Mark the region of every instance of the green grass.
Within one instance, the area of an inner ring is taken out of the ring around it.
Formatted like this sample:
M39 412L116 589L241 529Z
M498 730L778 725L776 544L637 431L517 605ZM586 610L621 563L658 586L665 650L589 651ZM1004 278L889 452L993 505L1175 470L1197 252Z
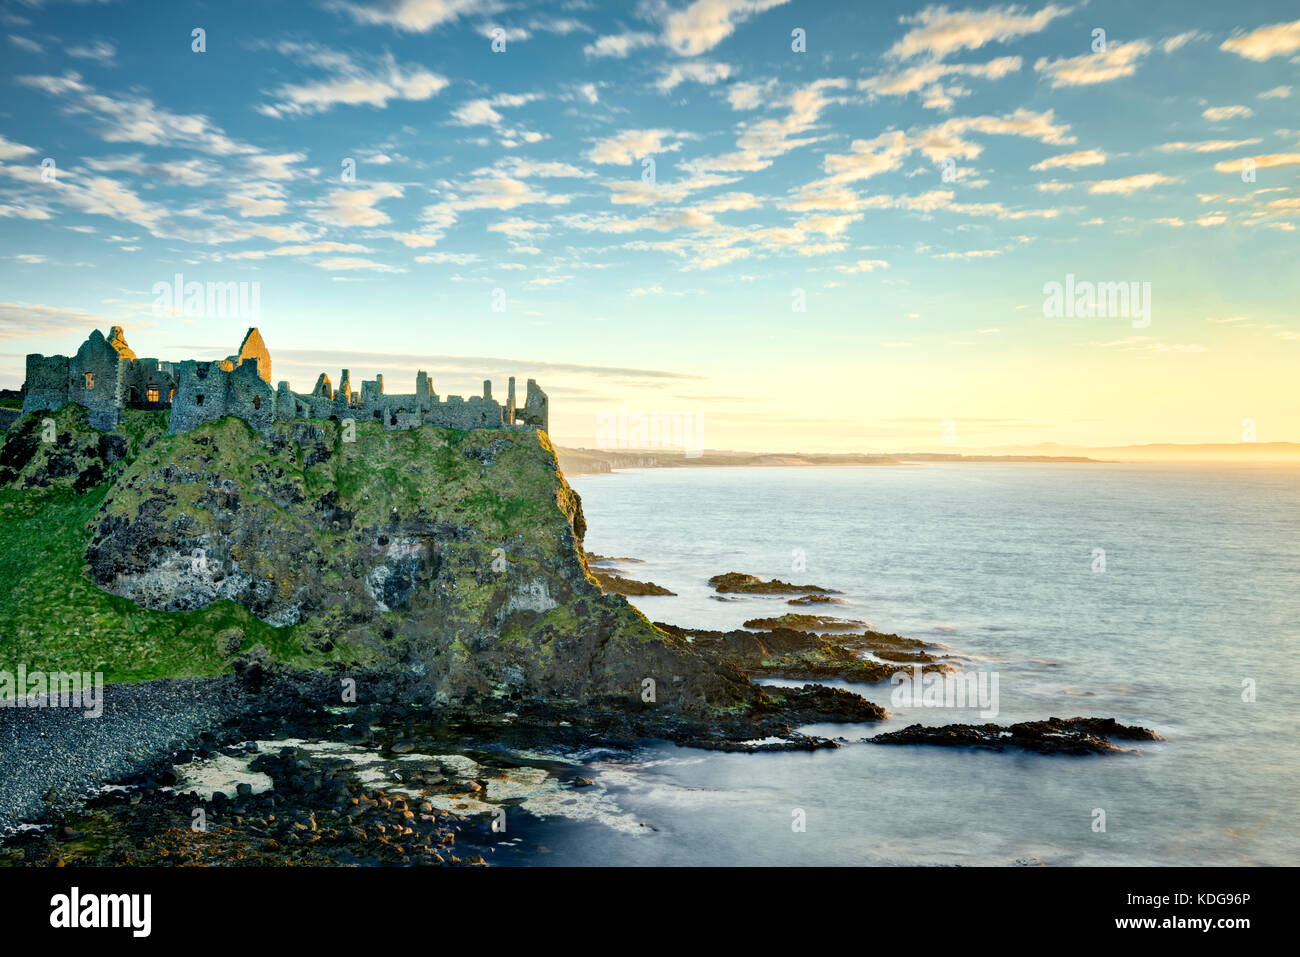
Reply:
M109 488L106 484L79 496L63 490L44 491L0 489L0 620L7 624L0 636L0 669L14 671L20 662L30 670L103 672L106 681L138 681L161 677L218 675L228 670L228 658L217 646L215 635L235 626L244 630L244 650L262 643L277 659L304 667L319 666L341 654L304 653L301 626L274 629L231 601L221 601L194 612L152 611L100 590L85 577L83 554L89 538L87 527Z

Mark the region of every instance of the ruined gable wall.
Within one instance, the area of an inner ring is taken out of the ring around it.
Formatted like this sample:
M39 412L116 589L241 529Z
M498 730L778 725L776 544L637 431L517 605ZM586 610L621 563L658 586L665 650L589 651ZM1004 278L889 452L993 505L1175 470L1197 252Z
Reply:
M125 358L111 345L99 331L95 329L70 362L69 400L84 406L89 411L88 420L96 429L111 429L116 425L123 403L126 372L131 360Z
M531 379L527 380L527 391L525 405L521 416L523 424L544 431L549 431L549 398L537 385L536 380Z
M241 345L236 357L237 365L250 360L256 360L259 375L269 387L272 381L272 364L270 354L257 328L250 328Z

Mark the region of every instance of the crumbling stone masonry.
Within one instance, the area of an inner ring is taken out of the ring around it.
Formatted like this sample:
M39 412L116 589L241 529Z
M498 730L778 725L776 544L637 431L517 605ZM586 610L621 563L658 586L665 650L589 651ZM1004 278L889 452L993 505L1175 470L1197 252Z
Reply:
M177 434L226 415L236 415L261 431L275 421L299 418L376 420L389 429L407 429L429 425L467 430L477 428L549 429L549 397L529 378L523 406L517 405L514 377L510 377L505 405L493 399L491 382L485 379L482 396L439 398L427 373L419 371L414 394L385 394L382 375L361 383L360 391L352 391L349 370L343 370L336 390L323 372L310 394L294 393L285 380L272 387L270 355L257 328L250 328L236 354L217 361L184 360L178 363L138 358L127 344L121 327L114 326L106 337L96 329L73 357L28 354L22 412L56 409L71 401L87 407L91 424L104 431L116 427L122 409L171 409L170 431Z

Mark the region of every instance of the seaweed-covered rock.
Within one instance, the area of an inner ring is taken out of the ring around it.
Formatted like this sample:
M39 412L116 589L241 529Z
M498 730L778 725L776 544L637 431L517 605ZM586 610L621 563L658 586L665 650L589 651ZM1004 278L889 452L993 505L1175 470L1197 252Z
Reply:
M835 590L813 585L797 585L785 582L778 579L764 580L751 574L734 572L730 572L713 576L707 581L719 593L764 594L836 594Z

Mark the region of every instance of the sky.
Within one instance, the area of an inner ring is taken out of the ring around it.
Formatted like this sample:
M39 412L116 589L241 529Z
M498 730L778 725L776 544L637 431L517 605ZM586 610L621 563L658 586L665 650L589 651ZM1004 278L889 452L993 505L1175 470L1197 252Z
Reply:
M678 445L768 451L967 451L1040 445L1107 446L1152 442L1300 441L1300 20L1295 2L1065 2L975 6L788 0L559 0L224 0L212 3L19 1L0 5L0 387L20 387L27 352L72 354L91 329L122 325L136 354L167 359L226 357L255 324L272 352L274 378L308 392L320 371L358 381L383 373L387 392L413 392L416 369L429 370L439 394L478 394L483 379L535 378L551 398L551 438L567 446ZM167 300L178 273L184 284L247 283L244 309ZM1089 283L1110 290L1089 313Z

